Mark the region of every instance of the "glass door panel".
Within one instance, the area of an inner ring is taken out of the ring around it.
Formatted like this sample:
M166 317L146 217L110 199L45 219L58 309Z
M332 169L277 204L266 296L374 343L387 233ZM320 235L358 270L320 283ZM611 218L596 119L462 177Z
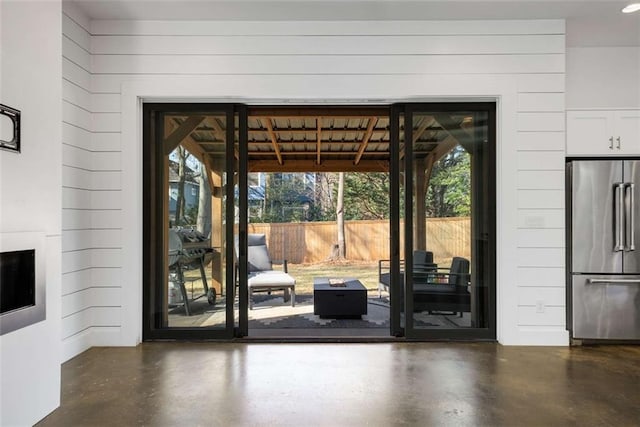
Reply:
M232 106L215 108L210 105L186 104L145 104L145 118L150 121L144 130L154 135L145 139L145 158L154 158L152 162L145 161L145 200L146 262L150 270L145 281L152 289L145 298L145 305L149 307L149 328L145 328L145 338L203 338L230 337L233 329L233 241L229 239L229 224L233 225L233 199L232 176L234 170L232 145L227 124L230 122Z
M405 333L408 337L463 339L495 338L495 104L416 104L407 106L404 130L406 145L400 154L402 158L401 175L402 188L405 205L403 271L406 310Z

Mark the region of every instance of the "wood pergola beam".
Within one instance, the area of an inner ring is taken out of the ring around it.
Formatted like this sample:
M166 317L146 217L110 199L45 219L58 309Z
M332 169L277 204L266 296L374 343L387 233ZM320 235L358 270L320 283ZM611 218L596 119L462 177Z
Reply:
M357 106L312 107L302 106L304 107L249 107L248 112L249 119L264 118L268 117L272 118L276 117L280 118L289 117L314 119L318 117L362 118L373 117L371 116L382 117L389 117L389 106L373 106L369 107Z
M250 159L248 163L248 172L344 172L389 172L389 162L386 160L362 160L358 165L354 165L352 160L342 160L324 159L321 164L317 164L315 159L304 159L288 162L281 165L276 162L268 160L252 160Z
M280 128L274 128L274 132L281 134L316 134L320 130L323 134L346 133L362 133L367 132L367 128L321 128L315 127L317 128L288 128L284 129ZM248 134L262 134L266 131L259 129L248 129ZM374 134L386 133L389 129L373 129L372 132Z
M163 150L166 155L170 154L185 138L191 134L204 119L204 116L189 116L186 120L179 125L175 130L163 140Z
M418 129L414 130L412 137L412 145L414 145L418 140L426 131L430 127L436 122L434 118L425 117ZM405 146L403 146L400 151L400 159L403 159L405 154Z
M304 151L281 151L282 158L289 156L305 156L309 158L314 157L310 152ZM364 153L363 156L370 157L382 157L389 158L389 153L385 151L379 151L373 152L369 151ZM254 151L248 153L249 157L268 157L273 156L273 152L267 151ZM350 155L350 152L332 151L324 151L321 156L343 156L345 157Z
M283 166L283 161L282 157L278 143L277 137L273 129L271 121L271 118L264 118L265 124L266 122L267 131L271 139L271 142L279 164Z
M316 132L317 137L316 158L316 162L319 166L321 163L321 157L322 135L322 119L323 118L319 117L316 120L317 129Z
M354 161L354 165L358 165L369 142L373 132L373 130L378 120L376 117L371 117L369 120L367 130L364 136L359 149L357 153Z

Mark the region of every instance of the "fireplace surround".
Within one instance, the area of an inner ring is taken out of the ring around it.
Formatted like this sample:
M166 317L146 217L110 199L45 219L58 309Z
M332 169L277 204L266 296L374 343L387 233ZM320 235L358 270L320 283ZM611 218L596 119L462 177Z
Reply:
M32 232L22 233L0 233L0 299L0 336L39 322L46 319L45 266L45 238L44 233Z

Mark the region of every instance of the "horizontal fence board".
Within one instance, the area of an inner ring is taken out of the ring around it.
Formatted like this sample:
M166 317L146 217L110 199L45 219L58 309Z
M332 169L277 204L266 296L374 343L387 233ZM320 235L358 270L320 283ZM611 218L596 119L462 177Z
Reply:
M97 36L92 39L92 53L102 55L135 54L152 55L264 55L268 54L289 55L305 55L311 52L316 55L405 55L498 54L529 54L564 53L565 49L564 35L543 35L465 35L399 36L290 36L286 37L258 35L254 36L136 36Z
M107 35L175 35L179 36L200 35L266 35L278 35L282 36L297 35L336 35L340 36L361 35L482 35L555 34L565 34L565 20L474 20L426 21L422 20L410 21L304 21L213 21L206 20L198 21L150 21L92 20L91 25L91 32L94 36Z
M522 267L517 267L516 284L523 287L529 286L538 287L560 287L564 288L566 280L564 267Z
M565 182L564 177L564 172L555 170L545 171L539 171L523 170L517 172L517 181L519 189L542 189L563 190Z
M518 292L518 306L531 306L535 307L538 301L542 302L545 307L550 306L561 307L565 306L566 292L564 287L519 287Z
M520 151L558 151L564 154L565 150L565 132L561 131L556 131L554 132L518 132L517 135L518 145L517 149Z
M564 229L565 225L565 211L562 209L519 209L517 214L518 220L518 228L527 228L536 229L555 228Z
M242 56L184 55L177 58L173 55L93 55L92 60L92 73L97 74L205 74L209 75L222 74L404 74L430 74L453 73L459 74L518 73L548 73L564 72L565 62L564 54L499 55L426 55L422 56L398 55L391 60L388 55L373 55L343 56L335 55L317 56L305 55Z
M313 263L325 261L331 253L332 247L337 241L337 226L335 222L304 222L306 223L260 224L249 224L249 233L266 234L270 255L275 259L286 259L292 263ZM371 262L389 258L390 233L388 220L379 221L345 221L346 258L350 260L365 261ZM434 252L434 260L438 263L448 263L453 256L461 256L470 258L470 218L427 218L427 249Z

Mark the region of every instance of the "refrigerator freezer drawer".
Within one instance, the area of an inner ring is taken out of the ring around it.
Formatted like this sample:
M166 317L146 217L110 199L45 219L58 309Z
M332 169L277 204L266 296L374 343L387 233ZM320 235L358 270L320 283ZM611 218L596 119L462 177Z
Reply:
M581 339L640 340L640 276L602 275L573 275L572 280L572 309L573 317L572 322L573 338Z

